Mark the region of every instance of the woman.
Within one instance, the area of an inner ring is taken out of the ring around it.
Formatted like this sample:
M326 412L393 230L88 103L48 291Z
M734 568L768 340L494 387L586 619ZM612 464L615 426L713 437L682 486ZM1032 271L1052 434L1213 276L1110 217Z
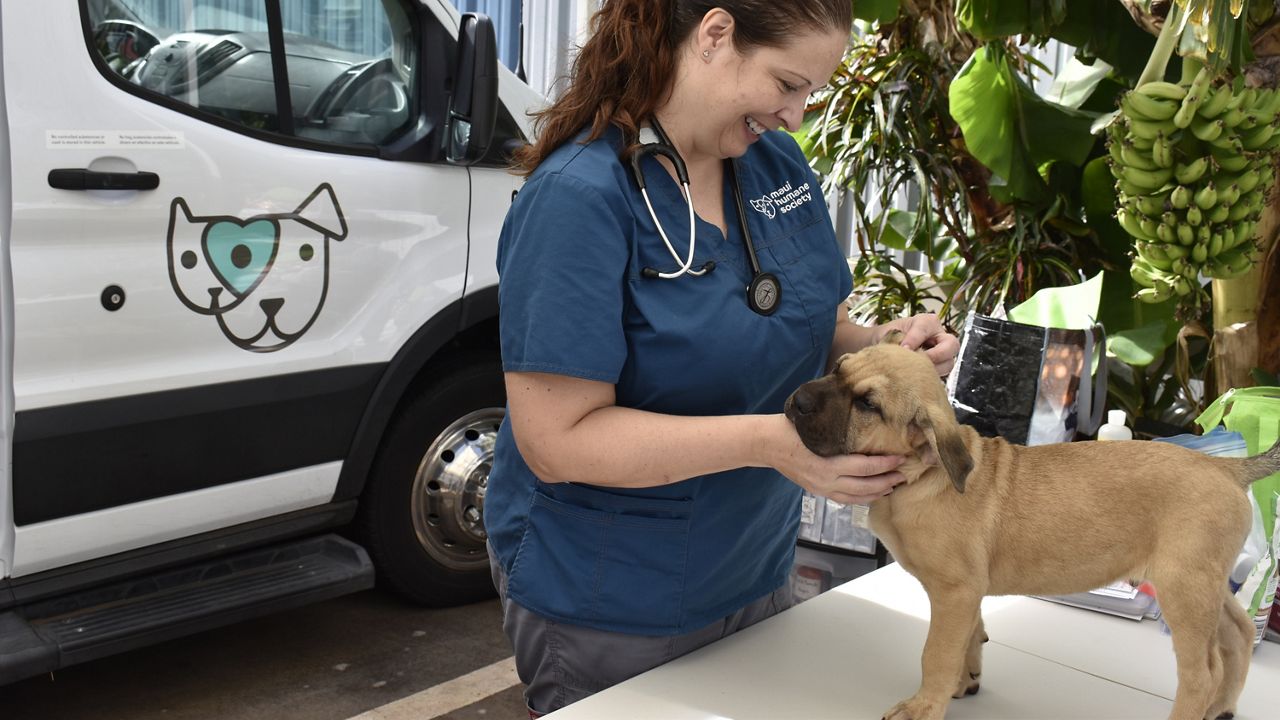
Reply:
M844 503L865 503L892 491L901 457L820 457L807 452L780 410L796 386L824 372L832 359L876 341L887 329L854 326L843 303L852 285L815 178L792 137L775 129L798 130L807 96L831 76L845 49L852 20L849 0L660 0L606 0L576 61L569 89L540 118L540 138L517 159L528 178L505 221L499 248L502 349L509 411L500 431L486 499L486 522L495 577L531 713L547 713L773 614L791 604L788 586L802 489ZM949 370L958 344L931 315L890 323L907 332L907 346L924 347L942 375ZM664 138L676 153L640 156L637 177L631 159L642 136ZM690 215L671 157L678 154L686 165L695 226L690 244Z

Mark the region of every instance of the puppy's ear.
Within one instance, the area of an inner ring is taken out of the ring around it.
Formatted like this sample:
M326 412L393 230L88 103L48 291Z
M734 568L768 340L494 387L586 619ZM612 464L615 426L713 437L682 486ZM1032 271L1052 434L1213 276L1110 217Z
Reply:
M901 344L905 336L901 330L896 329L892 329L883 336L879 342L882 344L892 344L896 345Z
M925 461L931 464L941 464L948 474L957 491L964 494L967 478L973 468L973 460L961 437L959 424L949 406L939 407L935 404L929 404L921 407L917 413L915 420L926 440L933 457L925 456Z

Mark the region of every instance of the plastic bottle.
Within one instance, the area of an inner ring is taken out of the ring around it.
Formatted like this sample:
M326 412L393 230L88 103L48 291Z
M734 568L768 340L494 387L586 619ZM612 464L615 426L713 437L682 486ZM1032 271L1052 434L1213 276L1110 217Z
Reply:
M1132 431L1126 426L1126 414L1124 410L1109 410L1108 419L1099 429L1097 433L1097 441L1133 440Z

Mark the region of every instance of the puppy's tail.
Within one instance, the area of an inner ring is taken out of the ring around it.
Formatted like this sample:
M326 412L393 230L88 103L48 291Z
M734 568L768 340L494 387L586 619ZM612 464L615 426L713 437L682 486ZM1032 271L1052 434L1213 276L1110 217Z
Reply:
M1246 486L1257 480L1280 472L1280 442L1276 442L1267 452L1245 459L1241 464L1242 471L1239 475L1242 484Z

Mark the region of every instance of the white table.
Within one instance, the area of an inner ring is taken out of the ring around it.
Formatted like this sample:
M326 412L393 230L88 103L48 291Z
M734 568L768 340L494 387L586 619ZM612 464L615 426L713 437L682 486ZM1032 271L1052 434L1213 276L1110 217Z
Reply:
M553 720L647 718L666 720L878 719L894 703L913 694L918 687L920 654L928 627L929 605L921 585L896 565L890 565L832 590L746 630L547 716ZM950 720L1060 720L1071 718L1130 720L1167 717L1177 682L1171 642L1155 621L1138 622L1025 597L985 599L982 611L991 641L985 646L982 688L978 695L951 702L947 716ZM1256 652L1237 716L1241 720L1268 720L1280 717L1280 645L1265 641Z

